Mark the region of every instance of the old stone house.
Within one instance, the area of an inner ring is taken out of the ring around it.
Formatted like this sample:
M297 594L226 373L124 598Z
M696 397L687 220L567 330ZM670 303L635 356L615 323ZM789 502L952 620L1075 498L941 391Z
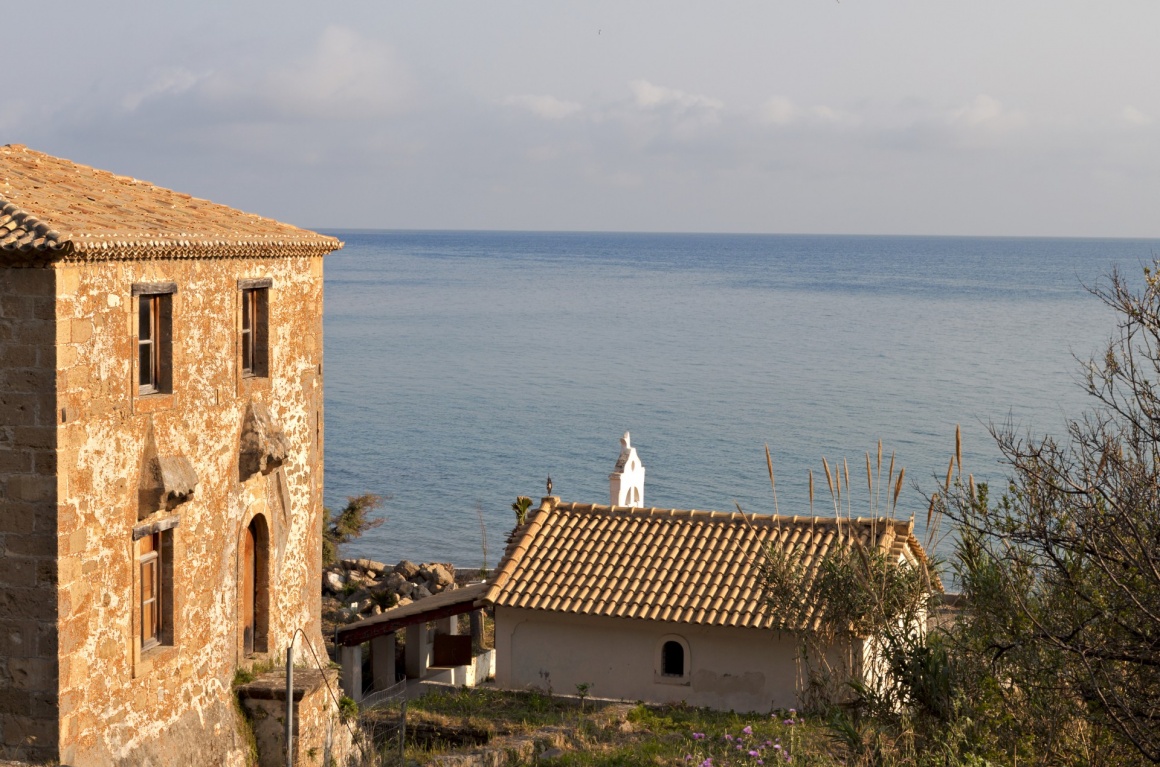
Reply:
M0 742L6 755L78 765L243 765L247 746L238 728L231 683L236 670L267 658L279 659L296 634L322 656L319 586L323 474L322 320L323 256L342 245L335 239L10 144L0 149Z
M569 503L548 496L515 533L482 601L495 608L496 683L507 689L550 688L559 693L573 693L578 685L590 685L590 695L660 703L680 702L722 710L761 711L798 706L802 680L797 637L776 633L760 587L764 553L774 546L806 552L816 562L827 556L829 549L858 538L869 549L883 550L902 566L915 566L926 557L913 532L913 522L882 519L841 520L826 518L634 507L617 504L626 484L615 477L640 458L624 459L629 448L626 435L611 487L613 505ZM863 675L869 671L870 638L854 638L830 649L831 661Z

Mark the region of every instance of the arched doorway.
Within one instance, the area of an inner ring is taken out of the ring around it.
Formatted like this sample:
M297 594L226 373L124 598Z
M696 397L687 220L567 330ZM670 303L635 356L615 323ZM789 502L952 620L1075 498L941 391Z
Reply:
M264 517L256 515L244 532L242 541L241 616L243 636L243 650L246 655L266 652L269 615L269 592L268 573L269 531Z

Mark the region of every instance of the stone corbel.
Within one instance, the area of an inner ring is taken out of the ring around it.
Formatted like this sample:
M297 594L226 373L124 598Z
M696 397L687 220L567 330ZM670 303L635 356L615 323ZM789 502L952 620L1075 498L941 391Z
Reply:
M171 509L189 500L194 493L198 482L198 477L191 461L183 456L153 456L146 459L140 493L139 517L143 518L154 512Z
M241 435L239 454L239 467L240 479L245 480L259 472L267 474L282 464L289 453L289 441L279 424L272 418L264 404L257 402L250 402Z
M196 471L191 461L186 456L169 456L155 458L155 471L166 507L170 508L186 501L194 494L198 481Z

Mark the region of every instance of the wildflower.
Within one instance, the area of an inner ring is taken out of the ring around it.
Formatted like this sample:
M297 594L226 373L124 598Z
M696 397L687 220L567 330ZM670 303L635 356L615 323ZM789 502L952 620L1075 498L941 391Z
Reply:
M772 748L776 751L780 751L783 747L779 744L775 744Z
M772 741L767 740L764 742L764 746L768 747L772 745L773 745Z
M759 765L764 765L764 764L763 760L759 758L759 759L756 760L756 764Z
M712 763L711 758L707 758L701 763L700 767L713 767Z
M751 726L746 726L743 730L742 732L746 735L751 735L753 731Z
M788 726L792 726L795 724L795 720L791 718L783 720L783 724Z
M692 736L694 740L700 740L705 738L705 733L695 732L692 735Z
M751 750L747 753L752 757L760 757L760 753L755 750Z
M692 760L693 758L692 754L687 754L683 760L687 762Z
M724 739L728 741L732 741L733 740L733 736L729 733L725 733L724 738Z

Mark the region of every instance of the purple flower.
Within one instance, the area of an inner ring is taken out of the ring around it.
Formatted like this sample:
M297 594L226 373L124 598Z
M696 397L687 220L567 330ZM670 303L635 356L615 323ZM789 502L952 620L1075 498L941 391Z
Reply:
M754 750L751 750L747 753L752 757L759 757L760 755L758 751Z
M783 748L780 744L775 744L773 747L774 750L779 751Z
M727 733L724 735L724 739L728 741L732 741L733 740L733 736L731 734Z
M693 739L696 740L704 739L705 738L705 734L704 733L694 732L692 735Z
M768 740L767 739L764 743L765 746L767 747L772 745L772 742Z
M753 731L751 726L746 726L743 730L742 732L746 735L751 735Z
M795 720L791 718L783 720L783 724L788 726L792 726L795 724Z
M764 765L764 763L762 759L757 759L756 762L757 765Z
M701 763L700 767L713 767L712 763L711 758L707 758Z

